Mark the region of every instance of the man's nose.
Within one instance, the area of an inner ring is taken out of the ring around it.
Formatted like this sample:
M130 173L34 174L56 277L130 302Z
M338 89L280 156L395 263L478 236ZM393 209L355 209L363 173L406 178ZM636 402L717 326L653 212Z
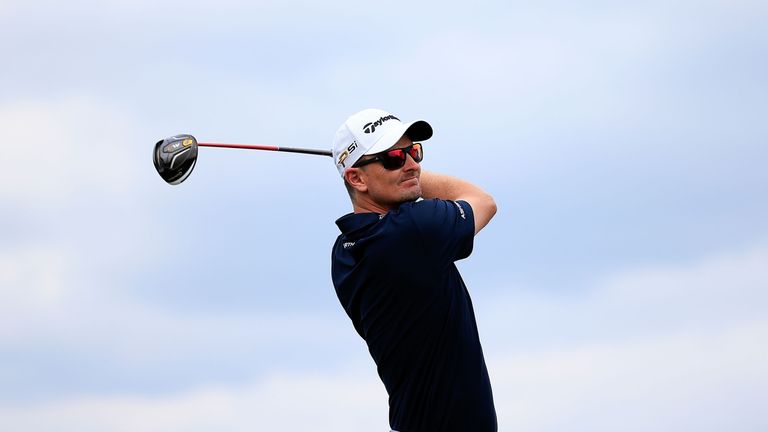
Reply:
M406 151L406 159L403 168L404 171L409 171L420 168L419 167L419 163L414 160L412 156L408 153Z

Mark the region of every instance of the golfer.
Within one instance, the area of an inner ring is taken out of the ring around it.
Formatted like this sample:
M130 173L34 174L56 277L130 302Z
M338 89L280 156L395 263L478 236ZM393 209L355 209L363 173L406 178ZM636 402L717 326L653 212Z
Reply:
M404 123L390 113L376 109L366 109L351 116L338 128L333 145L333 157L351 199L354 212L335 221L341 231L332 251L332 278L338 298L358 333L365 341L389 396L390 429L401 432L430 432L451 431L484 432L497 430L497 422L490 381L482 351L471 299L454 262L470 256L474 237L494 216L496 208L493 198L478 187L454 177L422 171L419 164L423 157L422 142L432 137L432 127L423 120Z

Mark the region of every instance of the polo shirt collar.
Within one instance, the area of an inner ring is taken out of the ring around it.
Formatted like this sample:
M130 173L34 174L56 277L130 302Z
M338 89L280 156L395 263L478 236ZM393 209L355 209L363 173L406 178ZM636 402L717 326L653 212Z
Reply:
M379 221L384 216L377 213L350 213L336 220L336 223L342 233L346 234L351 232L371 225Z

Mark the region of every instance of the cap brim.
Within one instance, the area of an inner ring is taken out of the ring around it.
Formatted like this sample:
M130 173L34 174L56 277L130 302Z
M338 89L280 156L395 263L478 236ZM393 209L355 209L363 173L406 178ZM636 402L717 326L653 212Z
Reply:
M405 135L413 141L424 141L429 139L433 134L433 129L425 120L418 120L409 123L405 123L383 136L367 151L363 154L368 155L382 152L387 150L393 146L399 141L401 137Z

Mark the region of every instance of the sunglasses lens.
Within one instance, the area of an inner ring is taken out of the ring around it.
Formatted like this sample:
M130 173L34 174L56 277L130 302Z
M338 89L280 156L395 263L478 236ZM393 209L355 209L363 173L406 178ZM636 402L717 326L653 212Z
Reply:
M416 163L421 162L421 161L423 157L423 153L421 144L417 143L415 143L410 147L409 152L409 153Z
M392 170L401 168L404 165L406 156L404 151L401 149L390 151L382 155L381 160L382 164L385 169Z
M421 144L417 144L404 148L391 150L382 154L377 159L381 161L384 168L390 170L398 169L404 166L406 159L406 153L410 155L417 163L421 161L423 157L423 154Z

